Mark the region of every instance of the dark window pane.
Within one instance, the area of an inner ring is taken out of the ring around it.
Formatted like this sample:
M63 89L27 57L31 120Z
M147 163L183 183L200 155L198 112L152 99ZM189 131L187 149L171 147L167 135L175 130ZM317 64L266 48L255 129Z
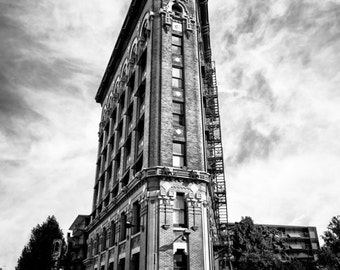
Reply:
M175 114L173 116L173 121L174 125L180 126L184 126L184 119L183 115L179 115Z

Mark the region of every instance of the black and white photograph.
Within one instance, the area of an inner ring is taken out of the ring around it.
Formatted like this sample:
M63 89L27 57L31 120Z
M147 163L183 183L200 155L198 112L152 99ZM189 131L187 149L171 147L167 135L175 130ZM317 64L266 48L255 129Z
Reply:
M340 270L340 0L48 0L0 0L0 270L295 270Z

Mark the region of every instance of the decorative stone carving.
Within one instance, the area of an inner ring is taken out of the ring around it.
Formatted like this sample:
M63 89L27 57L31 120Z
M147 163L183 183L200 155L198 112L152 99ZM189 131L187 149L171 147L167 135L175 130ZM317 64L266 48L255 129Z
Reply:
M209 207L209 202L207 201L203 201L203 205L205 208Z
M164 167L162 171L163 174L169 176L170 176L174 175L173 168L171 167Z
M198 226L194 225L196 226L192 226L191 228L193 231L197 231L198 230Z
M162 196L166 196L166 190L162 185L160 188L160 195Z
M163 22L163 26L166 33L170 30L172 23L172 21L174 17L179 18L172 10L172 6L175 4L179 5L183 10L183 12L180 18L183 22L184 20L185 27L185 31L187 35L187 38L189 38L191 34L194 29L195 23L195 21L192 15L190 14L186 5L187 1L171 0L169 2L164 4L162 8L160 8L159 15L160 13Z
M168 230L170 226L169 224L164 224L161 226L164 230Z
M196 170L192 170L190 173L190 177L196 179L200 178L199 177L199 172Z
M175 196L175 193L173 188L171 188L168 192L168 196L172 198Z
M201 192L197 192L195 195L196 199L200 202L202 198L202 196Z

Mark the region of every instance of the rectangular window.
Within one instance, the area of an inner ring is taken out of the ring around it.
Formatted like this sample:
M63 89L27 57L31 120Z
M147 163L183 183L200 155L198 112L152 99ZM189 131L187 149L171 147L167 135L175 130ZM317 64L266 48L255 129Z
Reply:
M173 122L174 126L184 126L184 104L179 102L173 102Z
M131 137L129 137L126 142L124 147L125 149L125 155L124 166L124 170L125 172L127 168L128 169L131 164L132 161L131 156Z
M178 36L174 36L173 34L172 39L172 44L178 46L182 46L182 37Z
M136 162L134 166L134 174L135 174L143 169L143 154L141 153Z
M144 142L144 121L143 119L138 123L137 128L137 137L136 135L137 141L137 156L138 156L143 152Z
M145 92L144 92L140 93L140 95L138 101L139 101L138 104L138 109L139 107L138 112L139 110L138 114L138 117L142 117L140 116L144 113L145 107Z
M121 168L120 164L121 165L120 161L121 155L121 151L119 151L115 158L115 179L117 179L121 177Z
M174 142L173 145L173 166L176 167L182 167L186 165L185 156L185 144L183 143L178 142Z
M176 196L174 203L173 212L173 225L176 226L181 227L185 227L187 226L186 217L187 216L186 203L184 196L186 194L182 193L177 193Z
M133 205L133 219L132 224L135 226L132 226L132 234L136 234L136 233L140 232L141 222L140 223L141 209L140 204L137 202L136 201Z
M172 77L175 78L183 79L183 69L179 68L177 68L173 67L172 70Z
M124 270L125 268L125 258L123 258L119 260L118 269L119 270Z
M132 259L131 257L130 270L139 270L139 261L140 257L139 253L135 253L137 254L133 254Z
M117 128L117 138L118 144L117 148L119 148L120 144L122 143L124 139L123 132L123 122L122 120Z
M173 67L172 70L172 86L178 88L183 88L183 69L181 68L177 68Z
M126 239L126 229L127 231L126 224L127 218L125 213L123 213L121 214L120 227L120 239L118 240L122 241Z
M174 78L172 78L172 87L181 88L183 88L183 84L182 79Z
M116 225L114 221L111 222L110 235L110 247L114 246L115 244L116 239L115 238L116 229Z
M112 175L112 166L110 166L107 171L107 175L105 189L107 193L109 190L109 185L111 181Z
M126 122L127 132L125 133L129 134L132 130L133 124L133 102L132 102L129 108L126 113Z
M172 53L175 54L182 55L182 37L176 36L172 36Z
M172 52L173 54L177 54L181 55L182 53L182 47L180 46L172 45Z

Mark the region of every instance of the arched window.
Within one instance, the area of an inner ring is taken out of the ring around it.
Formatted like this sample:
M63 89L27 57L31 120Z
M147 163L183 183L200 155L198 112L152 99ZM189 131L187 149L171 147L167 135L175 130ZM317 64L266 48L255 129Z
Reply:
M137 47L135 43L132 48L132 49L130 57L132 63L135 64L137 60Z
M172 7L172 12L177 16L181 16L182 14L182 9L178 4L174 4Z
M102 121L104 121L106 116L107 109L107 105L104 105L102 112Z
M146 20L143 26L142 35L141 34L142 39L146 42L148 37L148 32L147 34L148 30L148 23Z
M123 81L122 87L123 85L123 84L127 82L127 78L128 74L127 65L125 64L122 70L122 83Z
M118 93L119 95L120 87L119 89L120 83L119 79L118 78L115 84L114 91L114 93Z
M184 250L185 249L177 249L176 253L174 255L174 270L186 270L188 269L187 256Z

